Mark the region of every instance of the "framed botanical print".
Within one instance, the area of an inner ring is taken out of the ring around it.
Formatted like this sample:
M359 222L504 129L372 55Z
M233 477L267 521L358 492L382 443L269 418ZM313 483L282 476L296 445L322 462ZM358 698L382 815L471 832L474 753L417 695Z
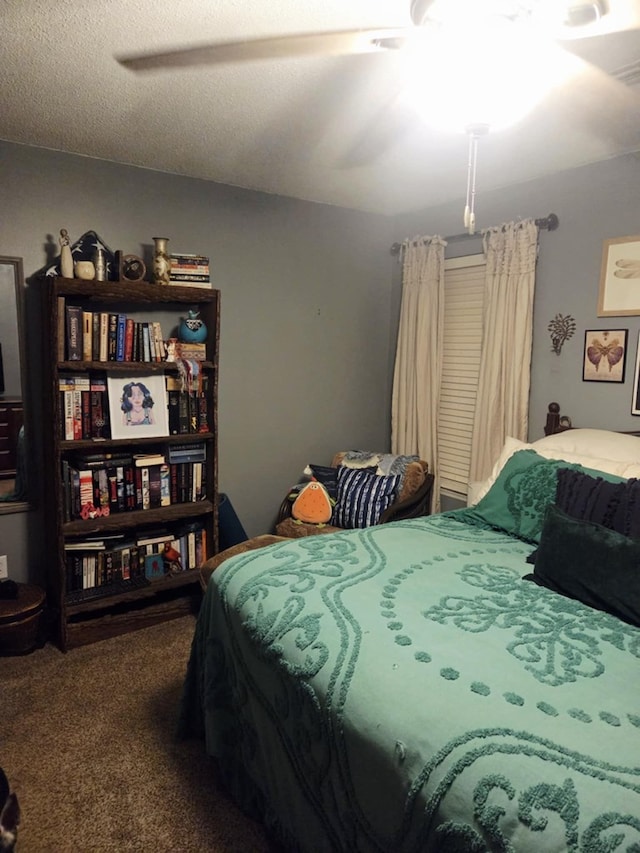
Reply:
M604 240L597 316L613 316L640 315L640 235Z
M583 369L583 381L624 383L625 371L628 329L623 329L617 330L586 330L585 335Z

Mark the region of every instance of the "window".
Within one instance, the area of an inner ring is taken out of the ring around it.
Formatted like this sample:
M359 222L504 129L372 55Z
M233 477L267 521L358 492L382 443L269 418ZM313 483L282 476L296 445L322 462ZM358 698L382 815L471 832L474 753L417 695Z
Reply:
M439 468L441 493L457 498L467 498L472 438L482 340L485 265L485 257L481 254L446 260L445 267L444 332L443 359L438 426Z

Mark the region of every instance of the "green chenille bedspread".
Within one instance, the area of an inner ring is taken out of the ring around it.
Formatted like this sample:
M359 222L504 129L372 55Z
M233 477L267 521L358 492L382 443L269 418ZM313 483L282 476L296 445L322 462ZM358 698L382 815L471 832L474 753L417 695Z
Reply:
M453 513L359 530L293 540L231 558L212 576L197 623L182 701L180 735L203 737L236 801L273 827L289 848L310 853L325 851L375 852L447 851L580 851L585 853L640 852L640 630L521 578L532 568L524 560L534 547L511 536L463 523Z

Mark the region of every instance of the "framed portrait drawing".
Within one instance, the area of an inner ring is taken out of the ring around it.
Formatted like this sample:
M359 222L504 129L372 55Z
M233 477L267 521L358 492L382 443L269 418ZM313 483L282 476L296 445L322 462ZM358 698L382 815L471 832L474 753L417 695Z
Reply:
M620 329L618 330L586 330L585 335L583 369L583 381L611 382L624 383L628 329Z
M107 385L112 439L121 439L163 437L169 435L166 386L164 374L150 375L123 375L107 377Z
M605 240L603 247L597 317L640 315L640 235Z

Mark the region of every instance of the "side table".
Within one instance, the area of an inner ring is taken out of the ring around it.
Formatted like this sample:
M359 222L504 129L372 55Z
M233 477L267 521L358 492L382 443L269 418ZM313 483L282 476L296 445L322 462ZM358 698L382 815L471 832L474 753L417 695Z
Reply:
M22 654L32 651L40 642L42 638L42 620L45 598L44 590L35 585L18 583L18 596L13 599L0 599L0 655L9 655Z

